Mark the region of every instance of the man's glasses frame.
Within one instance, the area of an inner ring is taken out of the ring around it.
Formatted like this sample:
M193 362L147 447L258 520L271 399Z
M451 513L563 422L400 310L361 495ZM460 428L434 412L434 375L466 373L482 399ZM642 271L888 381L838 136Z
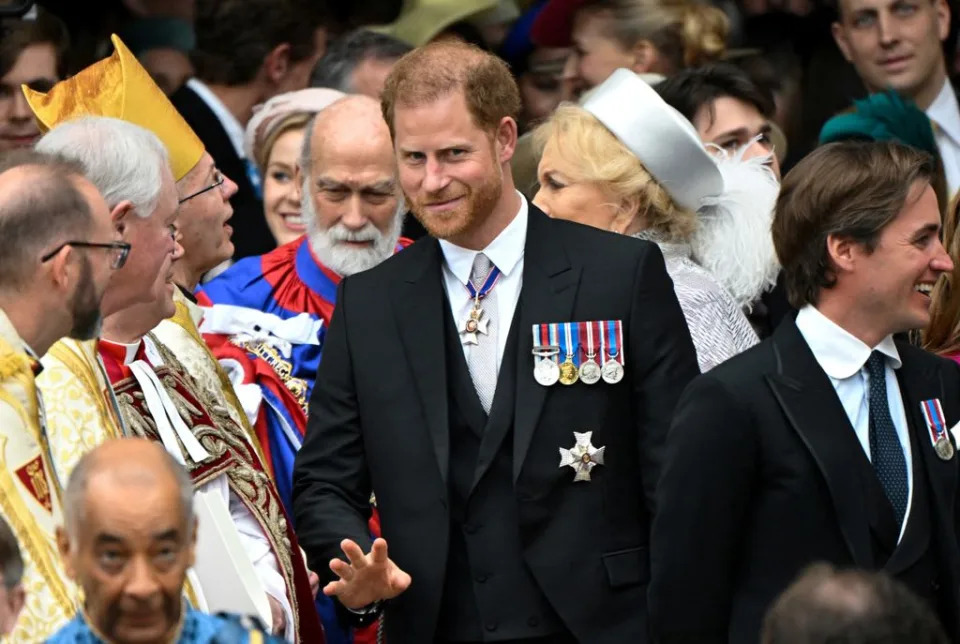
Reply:
M209 191L220 187L224 184L226 177L218 170L214 170L214 183L194 193L182 198L178 200L178 205L183 203Z
M68 246L72 246L78 248L91 248L113 250L118 252L113 259L111 266L112 269L119 269L123 267L129 255L131 248L131 244L124 242L109 242L101 243L72 240L63 243L55 249L41 257L41 262L44 263L50 260L64 248Z

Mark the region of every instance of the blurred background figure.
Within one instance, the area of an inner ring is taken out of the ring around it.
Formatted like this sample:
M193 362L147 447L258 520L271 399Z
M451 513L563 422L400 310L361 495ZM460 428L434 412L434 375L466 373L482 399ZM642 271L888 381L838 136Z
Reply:
M953 270L944 275L935 285L931 294L931 322L922 335L922 346L927 350L960 363L960 267L956 260ZM960 258L960 200L954 200L944 219L943 228L943 243L951 258Z
M898 643L925 644L947 644L948 640L936 617L927 605L905 586L885 574L852 570L838 570L826 563L810 566L772 605L764 620L761 644L891 644Z
M160 16L138 19L127 24L118 33L156 83L167 95L171 95L181 88L196 73L189 56L196 43L192 20L175 17Z
M709 4L677 0L552 0L538 17L533 26L533 40L542 46L574 48L564 68L565 98L573 101L584 92L600 84L617 68L624 67L642 75L650 74L645 80L653 82L679 70L719 59L726 52L729 21L721 10Z
M20 88L24 84L39 91L47 91L60 79L63 71L63 59L69 43L66 28L59 19L41 10L34 19L5 19L0 22L0 151L20 147L31 147L41 134Z
M547 4L546 0L540 0L518 19L500 46L499 54L509 65L516 79L521 94L522 110L518 123L521 133L525 132L550 115L559 104L563 96L562 91L563 70L571 50L567 47L543 47L536 45L532 39L531 34L534 22Z
M908 2L872 0L838 0L838 16L831 29L837 45L848 62L852 63L869 93L880 92L890 88L916 103L936 126L936 137L944 168L950 198L960 189L960 110L954 88L949 81L943 43L949 36L950 10L946 0L919 0Z
M245 135L245 150L248 156L256 162L263 181L264 218L278 247L299 238L306 230L301 214L301 199L300 188L296 180L297 165L304 138L305 128L314 115L346 94L334 89L309 88L276 96L260 107L248 124Z
M57 530L57 542L68 574L84 590L84 606L74 619L48 641L52 644L121 644L169 642L180 644L209 644L223 642L280 644L283 640L271 637L259 629L251 629L237 616L209 616L188 607L182 597L187 571L194 561L198 525L193 510L193 484L185 469L159 445L143 439L110 440L85 455L77 464L66 486L64 526Z
M374 32L367 29L358 29L342 36L331 42L325 54L318 62L311 75L310 83L311 87L335 89L345 93L360 94L379 99L386 77L398 59L413 48L404 42L387 34Z
M16 538L8 523L0 517L0 636L10 636L25 602L25 593L21 582L24 570L24 564Z
M191 56L197 75L170 97L173 104L200 138L222 172L237 183L238 189L230 200L234 210L234 258L263 253L276 246L263 217L260 177L253 160L248 158L244 149L244 129L256 107L278 94L307 87L310 73L326 47L325 13L322 4L308 0L197 0L195 11L196 45Z

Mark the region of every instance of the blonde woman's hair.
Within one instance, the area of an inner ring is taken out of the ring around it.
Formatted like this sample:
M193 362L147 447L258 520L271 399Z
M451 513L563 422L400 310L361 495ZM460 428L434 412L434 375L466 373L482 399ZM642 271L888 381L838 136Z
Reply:
M960 354L960 261L955 261L960 255L960 199L955 198L948 208L943 228L943 244L949 256L955 260L953 270L940 277L931 293L930 324L922 334L922 347L928 351L944 356Z
M647 170L638 158L629 150L594 116L579 106L563 104L550 117L533 132L534 144L540 154L548 143L553 143L558 154L575 168L576 175L569 177L574 181L597 184L617 200L617 204L624 203L640 218L644 229L656 233L666 241L687 241L698 225L695 213L677 205L667 192Z
M281 135L289 131L297 129L303 130L315 114L315 112L294 112L284 118L272 128L270 132L254 150L255 160L261 172L265 171L274 145Z
M671 72L719 60L725 53L730 26L729 21L723 11L711 5L693 0L588 0L579 11L609 13L609 35L619 42L624 48L631 49L639 42L645 40L651 43L670 67Z

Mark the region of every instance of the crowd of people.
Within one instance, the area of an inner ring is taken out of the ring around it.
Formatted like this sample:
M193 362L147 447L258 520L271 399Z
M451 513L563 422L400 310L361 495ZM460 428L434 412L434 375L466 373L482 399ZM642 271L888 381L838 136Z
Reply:
M960 641L960 304L960 108L950 77L956 43L947 0L840 0L827 24L815 2L696 2L692 0L406 0L401 7L346 7L317 0L117 0L93 17L55 0L0 8L0 34L0 632L14 642L67 644L206 643L802 644ZM836 95L845 103L805 135L816 108L804 96L819 68L845 60L858 77ZM766 33L826 28L806 53Z

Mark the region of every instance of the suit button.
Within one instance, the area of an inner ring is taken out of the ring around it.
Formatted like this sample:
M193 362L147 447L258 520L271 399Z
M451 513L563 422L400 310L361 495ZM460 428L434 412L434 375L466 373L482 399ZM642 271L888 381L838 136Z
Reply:
M498 623L495 621L489 621L484 624L486 630L490 632L496 631L498 627Z
M488 580L488 576L486 574L480 573L475 576L475 581L480 584L484 583Z
M536 616L532 616L527 620L528 626L535 628L535 627L539 626L539 618Z

